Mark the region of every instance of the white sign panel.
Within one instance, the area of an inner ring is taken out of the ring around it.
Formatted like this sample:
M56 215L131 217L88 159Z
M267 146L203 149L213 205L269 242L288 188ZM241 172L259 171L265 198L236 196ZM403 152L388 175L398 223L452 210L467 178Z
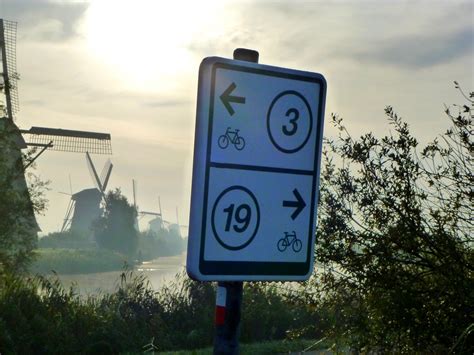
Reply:
M319 74L274 67L242 61L211 57L203 60L199 73L199 80L189 238L188 245L187 272L192 278L205 281L243 280L303 280L309 277L312 270L321 151L326 82L323 76Z

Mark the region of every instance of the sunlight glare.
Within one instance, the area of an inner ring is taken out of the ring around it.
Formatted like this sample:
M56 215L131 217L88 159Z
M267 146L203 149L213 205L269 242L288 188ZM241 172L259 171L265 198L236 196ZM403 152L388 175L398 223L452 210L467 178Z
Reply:
M107 66L111 66L124 81L136 89L143 90L156 88L160 86L159 81L175 78L188 68L193 59L193 55L188 49L195 36L210 31L218 25L218 12L221 2L206 0L184 2L180 1L131 1L121 0L109 1L93 1L89 7L85 27L85 32L88 45L93 55Z

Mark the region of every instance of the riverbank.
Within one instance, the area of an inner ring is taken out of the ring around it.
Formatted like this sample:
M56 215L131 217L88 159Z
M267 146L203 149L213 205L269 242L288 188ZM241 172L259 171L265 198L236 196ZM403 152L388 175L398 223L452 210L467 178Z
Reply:
M113 251L101 249L77 249L55 248L40 248L35 251L36 257L30 268L31 273L47 274L53 271L59 274L80 274L102 272L123 270L124 265L129 265L132 263L123 255Z
M100 293L111 293L116 291L122 270L118 271L114 271L79 274L61 274L57 275L63 286L68 287L74 284L78 293L82 295L96 295ZM168 257L161 257L154 260L145 262L135 266L135 273L145 276L152 289L158 291L165 285L175 279L176 274L184 271L185 265L186 254L184 253L178 256Z
M84 257L77 257L75 263L76 267L73 270L69 260L65 257L70 254L63 251L66 249L39 249L40 255L30 269L33 274L40 274L46 276L54 274L65 288L69 288L72 284L80 295L93 295L101 293L110 293L115 291L117 287L117 280L119 280L124 266L124 260L120 259L115 261L112 257L106 263L107 255L102 255L104 260L102 271L98 270L97 257L101 258L101 255L86 252ZM147 279L152 289L158 290L168 282L174 279L175 275L183 271L185 267L186 253L174 256L160 257L156 259L133 265L135 273L144 275ZM91 267L86 263L90 256L95 257L89 262L95 266ZM75 256L83 254L77 252ZM51 252L54 250L58 250L58 252ZM65 263L65 267L61 266ZM76 272L68 272L72 270Z

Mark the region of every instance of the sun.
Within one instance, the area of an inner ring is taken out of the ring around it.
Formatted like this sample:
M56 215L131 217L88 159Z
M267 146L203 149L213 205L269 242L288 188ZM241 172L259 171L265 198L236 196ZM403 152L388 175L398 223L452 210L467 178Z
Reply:
M198 35L212 30L223 19L217 15L223 2L211 1L148 1L142 0L136 1L107 0L92 2L88 10L85 23L85 35L89 49L93 55L117 72L129 85L144 90L158 86L160 81L174 78L187 69L194 58L188 48Z

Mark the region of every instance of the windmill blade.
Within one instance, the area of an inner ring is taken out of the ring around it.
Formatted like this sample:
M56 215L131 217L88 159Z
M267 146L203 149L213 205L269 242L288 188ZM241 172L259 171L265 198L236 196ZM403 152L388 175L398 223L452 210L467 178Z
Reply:
M71 175L69 174L68 176L69 180L70 193L72 196L73 192L72 185Z
M106 189L111 173L113 166L113 164L111 164L109 168L106 176L104 181L103 182L102 186L103 188L104 194L106 190Z
M96 187L102 194L103 196L103 190L98 176L94 165L88 152L86 152L86 159L89 170L90 173L94 184Z
M101 172L100 177L101 186L103 186L103 183L108 172L109 167L112 164L109 158L104 165L104 166Z
M94 154L112 154L111 139L111 134L105 133L62 129L43 127L32 127L28 130L22 129L21 131L26 137L28 147L29 146L43 146L52 141L53 146L49 148L51 150L69 152L83 153L88 152Z
M100 182L103 191L105 194L106 189L111 173L113 166L113 165L109 159L104 166L104 167L101 173Z
M74 209L75 205L75 201L71 198L69 202L65 217L63 223L61 230L61 232L63 232L67 229L71 222L71 215Z
M137 209L136 196L137 185L136 180L132 179L133 198L134 208Z
M5 102L8 118L13 121L14 116L19 109L19 105L17 85L17 81L19 78L16 67L16 43L17 23L0 19L0 50L2 65L1 67L3 80L2 84L2 88L5 94L6 102Z
M149 215L159 217L161 217L161 214L156 212L144 211L140 211L139 214L142 215Z

